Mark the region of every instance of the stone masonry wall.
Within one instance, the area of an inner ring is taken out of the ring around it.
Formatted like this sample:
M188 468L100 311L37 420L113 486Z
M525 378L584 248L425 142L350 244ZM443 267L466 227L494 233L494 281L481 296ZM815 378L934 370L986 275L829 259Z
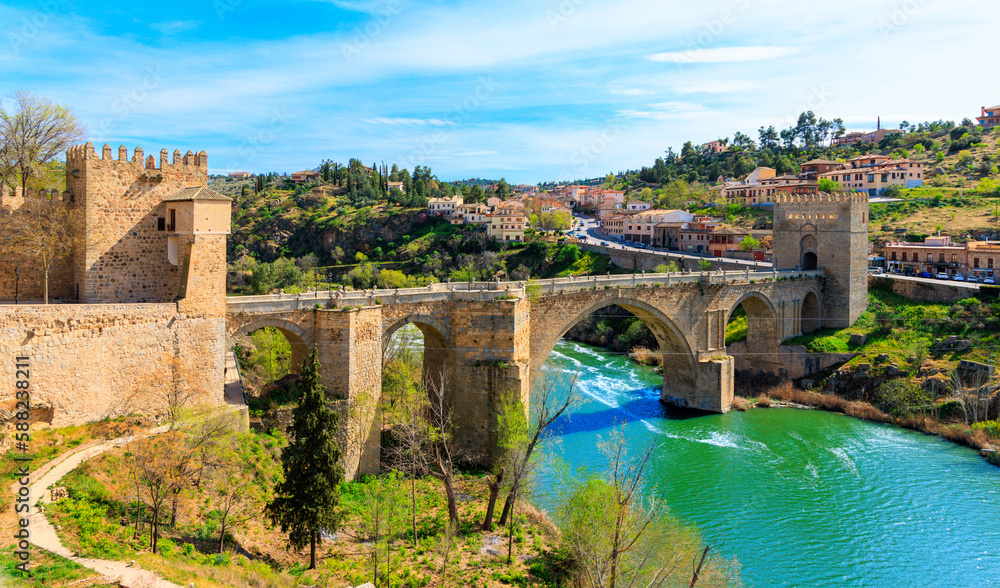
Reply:
M179 313L175 304L121 304L117 305L64 305L0 306L0 371L5 381L13 381L15 356L30 356L30 376L33 405L50 413L46 418L54 427L83 423L132 412L161 413L166 406L166 391L177 386L196 391L196 400L221 404L224 381L224 317L195 318ZM14 386L4 386L0 392L0 407L9 408L14 402Z
M2 251L0 255L0 301L13 301L16 293L21 301L42 300L44 295L44 273L42 263L37 259L13 254L9 251ZM49 299L75 300L75 290L73 282L73 273L72 256L70 255L54 262L49 272ZM59 195L53 195L51 200L44 198L35 198L30 193L28 198L18 198L8 206L0 206L0 232L7 231L16 215L28 214L37 207L46 206L69 206L73 204L63 201ZM16 275L15 268L20 269Z
M67 154L67 189L84 212L86 246L75 254L75 277L82 300L93 302L167 302L173 300L178 291L181 265L172 265L167 258L167 231L158 231L158 219L164 216L162 199L181 188L207 185L207 156L203 153L182 155L174 150L173 162L167 162L167 150L161 150L158 167L152 155L144 160L142 149L137 147L130 161L124 145L118 150L118 159L112 159L111 148L106 145L99 160L91 143L70 148Z
M896 279L892 277L878 276L868 276L869 286L879 283L887 285L895 293L915 301L949 303L975 296L978 290L970 285L955 283Z

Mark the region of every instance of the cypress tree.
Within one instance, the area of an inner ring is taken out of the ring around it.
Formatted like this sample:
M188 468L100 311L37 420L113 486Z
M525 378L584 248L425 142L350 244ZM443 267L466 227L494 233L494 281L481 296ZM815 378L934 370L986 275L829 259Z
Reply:
M339 498L339 486L345 477L341 461L342 454L336 440L339 416L327 405L324 386L320 385L319 364L315 347L304 361L299 383L300 391L299 402L293 413L292 433L295 439L283 449L281 459L285 478L275 489L275 497L265 510L274 524L280 525L282 532L289 534L289 545L299 550L307 544L310 548L310 569L316 569L316 544L322 531L334 531L343 516L337 509Z

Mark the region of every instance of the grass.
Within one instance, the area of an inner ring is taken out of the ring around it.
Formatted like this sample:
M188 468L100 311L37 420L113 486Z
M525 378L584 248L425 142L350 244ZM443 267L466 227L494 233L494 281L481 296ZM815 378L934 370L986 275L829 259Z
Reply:
M637 346L632 349L628 356L641 365L652 366L659 366L662 362L662 354L655 352L644 346Z
M888 355L888 361L903 369L918 348L928 349L934 339L953 335L970 340L973 348L964 352L948 352L932 359L942 368L952 367L960 360L989 361L1000 342L1000 304L994 303L987 304L975 299L968 299L951 304L916 302L893 293L877 282L869 291L869 308L851 327L842 329L824 329L784 341L788 345L801 345L814 352L859 353L849 364L872 363L877 355ZM855 333L867 335L867 342L861 346L850 345L850 337Z
M0 461L0 479L11 481L17 477L17 468L26 467L33 471L48 462L90 441L113 439L147 427L150 423L147 417L118 417L84 425L65 427L56 429L39 427L37 423L32 426L29 455L31 460L21 461L6 459ZM13 500L9 493L3 491L0 495L0 509L6 512ZM13 437L15 431L11 430L0 434L8 438ZM11 451L9 457L15 455Z
M409 480L384 476L341 485L341 506L346 516L335 540L321 542L317 571L306 571L307 552L288 549L285 536L261 516L235 531L233 539L239 550L216 554L218 528L211 513L206 513L207 496L195 488L185 493L180 504L176 529L162 525L159 554L148 553L148 526L133 540L131 489L119 473L123 468L120 450L112 450L79 466L62 480L70 496L49 506L48 514L66 547L89 557L123 560L132 559L169 580L185 586L192 582L203 588L258 587L291 588L302 585L331 586L357 585L372 579L372 543L364 524L372 490L380 483L395 485L398 509L389 534L384 538L393 554L392 586L406 587L437 585L442 583L440 546L447 522L447 510L440 482L432 478L417 479L417 545L410 534ZM559 537L550 521L525 503L518 507L514 527L514 562L507 564L505 537L501 556L482 551L489 538L504 535L500 529L487 533L478 529L486 509L488 490L481 472L460 473L456 481L461 526L456 537L455 560L449 564L449 582L456 586L475 576L477 586L497 588L504 586L557 586L558 571L548 567L561 561L554 551Z
M78 581L89 578L99 578L100 574L62 557L33 546L30 551L30 565L26 574L15 568L21 560L16 559L11 546L0 549L0 585L13 585L33 588L67 586ZM16 584L6 582L5 580L16 581Z

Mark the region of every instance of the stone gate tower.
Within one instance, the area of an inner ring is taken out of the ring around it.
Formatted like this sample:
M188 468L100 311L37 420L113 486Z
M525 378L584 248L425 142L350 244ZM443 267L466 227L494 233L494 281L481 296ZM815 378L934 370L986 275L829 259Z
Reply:
M207 188L207 156L205 152L182 154L176 149L170 161L166 149L159 151L159 162L153 155L143 156L142 148L136 147L131 158L123 145L114 159L110 145L104 145L99 159L90 143L69 148L66 159L67 191L83 213L84 239L74 256L75 298L86 303L162 303L178 301L181 311L222 317L225 313L226 240L230 230L230 199Z
M825 269L825 281L823 291L823 326L843 328L851 325L867 308L868 202L868 196L861 193L821 193L808 195L778 195L774 197L773 240L774 263L777 269Z

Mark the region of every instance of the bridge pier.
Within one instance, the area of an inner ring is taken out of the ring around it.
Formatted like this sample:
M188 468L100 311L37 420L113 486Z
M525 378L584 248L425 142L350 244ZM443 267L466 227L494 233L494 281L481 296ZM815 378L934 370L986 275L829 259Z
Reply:
M344 455L345 475L347 479L356 479L359 475L378 473L380 464L379 439L381 424L380 405L382 381L382 310L378 306L335 310L315 309L315 337L321 368L321 382L327 389L328 396L340 410L340 445Z
M667 402L678 406L716 413L724 413L729 411L734 395L734 357L726 355L716 355L697 362L694 369L694 384L688 384L682 380L671 378L665 373L661 402Z

